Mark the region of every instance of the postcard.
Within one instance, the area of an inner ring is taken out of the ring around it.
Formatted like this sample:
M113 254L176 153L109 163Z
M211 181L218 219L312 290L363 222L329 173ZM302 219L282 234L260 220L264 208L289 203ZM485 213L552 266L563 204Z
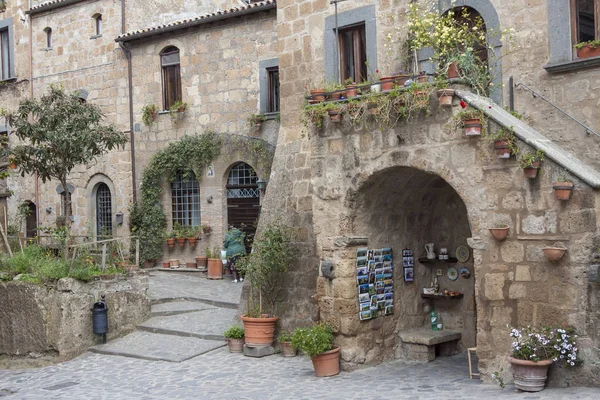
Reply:
M366 284L370 283L369 282L369 276L367 275L360 275L358 276L357 277L357 281L359 285Z
M359 293L359 302L361 303L370 302L370 294L368 293Z
M365 302L367 303L360 303L360 312L369 311L370 311L370 302Z
M365 257L367 256L368 248L358 248L356 254L357 257Z
M391 306L387 306L385 309L385 315L392 315L394 313L394 309L393 305Z
M368 284L362 284L360 285L359 286L359 294L369 293L369 289L370 285Z
M372 318L372 312L370 311L361 311L359 314L360 321L361 320L367 320Z

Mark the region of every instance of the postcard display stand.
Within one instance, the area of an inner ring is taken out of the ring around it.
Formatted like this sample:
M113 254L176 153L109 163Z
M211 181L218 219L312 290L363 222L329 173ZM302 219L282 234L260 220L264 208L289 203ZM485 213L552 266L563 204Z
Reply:
M356 267L359 303L359 316L360 320L367 320L386 315L392 315L394 312L393 297L393 269L392 250L390 246L386 248L378 249L358 248L357 253Z

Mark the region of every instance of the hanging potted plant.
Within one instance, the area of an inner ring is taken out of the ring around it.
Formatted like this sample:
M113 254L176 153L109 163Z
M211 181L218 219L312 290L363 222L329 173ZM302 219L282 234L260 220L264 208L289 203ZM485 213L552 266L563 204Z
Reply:
M249 118L248 119L248 125L251 127L260 127L261 125L266 119L265 115L261 114L251 114Z
M190 226L186 231L186 236L189 246L193 248L196 246L198 238L200 233L199 231L199 227L194 227Z
M600 40L591 40L586 42L576 43L575 47L577 51L577 58L585 58L596 57L600 56Z
M176 118L182 118L187 107L187 103L177 100L169 107L169 110L171 121L174 122L178 119Z
M507 159L511 157L511 155L517 154L518 150L513 131L499 127L495 134L489 137L494 143L494 148L499 159Z
M455 92L453 89L443 88L437 91L438 98L440 107L441 106L452 106L452 102Z
M297 253L293 245L290 231L278 222L267 224L254 240L253 245L253 251L248 255L241 258L236 266L242 275L246 276L250 281L252 290L248 300L247 313L241 316L246 334L246 343L250 346L270 346L273 342L275 327L278 317L273 314L282 292L284 275L288 267L296 261ZM258 296L258 306L253 308L250 303Z
M223 264L220 258L220 251L215 246L211 252L210 247L206 246L207 264L207 279L218 280L223 279Z
M537 177L538 171L545 156L545 152L539 149L534 153L528 153L523 155L520 159L520 165L523 169L524 173L527 178L533 179Z
M340 346L333 346L333 331L330 325L320 323L308 328L297 328L292 337L292 345L303 352L307 356L311 358L316 376L319 377L333 376L339 374L340 368Z
M237 326L233 326L224 332L224 337L227 339L229 351L232 353L243 353L244 337L244 331L241 327Z
M282 353L283 357L295 357L297 354L297 350L291 343L293 336L289 331L282 331L278 336L277 340L280 346Z
M385 76L380 79L381 83L381 91L386 92L392 90L394 86L395 81L395 77L391 76Z
M485 133L485 128L484 124L485 118L484 114L480 111L476 109L472 108L467 108L467 104L463 99L459 103L462 109L462 110L456 114L453 118L455 128L459 128L462 127L466 136L479 136Z
M489 230L491 234L495 239L499 241L503 241L508 235L509 231L509 226L505 224L501 224L499 225L498 225L493 228L489 228Z
M169 233L166 239L166 242L169 248L174 248L175 244L175 235L176 237L175 231L173 231Z
M568 181L563 177L559 177L556 182L552 183L555 194L555 198L558 200L565 201L570 199L573 192L574 186L573 182Z
M576 336L572 327L562 328L547 328L528 327L521 329L512 328L510 335L513 341L510 360L512 367L515 388L528 392L537 392L544 389L548 368L553 362L564 363L569 367L580 365L581 361L578 357L578 347L575 340Z
M158 116L158 107L154 104L148 104L150 105L145 105L142 109L142 121L144 125L149 126L155 121L157 116Z
M547 259L552 262L556 262L561 260L565 254L567 250L567 248L563 245L559 243L557 243L553 246L547 246L543 248L542 249Z
M209 234L211 232L211 228L209 224L205 222L201 224L202 233L207 234Z

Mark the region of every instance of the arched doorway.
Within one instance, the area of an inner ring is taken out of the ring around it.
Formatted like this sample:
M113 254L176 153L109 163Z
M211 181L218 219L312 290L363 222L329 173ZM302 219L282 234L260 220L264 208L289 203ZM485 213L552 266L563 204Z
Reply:
M96 225L96 235L99 237L105 237L112 236L112 198L110 188L104 183L98 183L96 190L96 211L95 215Z
M393 333L416 330L431 331L429 315L432 309L441 314L445 330L461 332L461 338L455 347L459 352L476 346L475 278L472 255L466 262L444 261L419 262L418 258L426 258L425 244L434 242L436 255L441 248L447 248L451 259L455 257L458 246L467 245L467 238L471 238L471 230L465 204L457 192L440 176L410 167L395 166L373 174L358 190L353 205L353 233L358 237L368 237L368 248L393 247L394 316L381 316L382 332L386 332L383 343L395 343L401 349L399 336ZM464 297L457 299L439 298L431 299L422 297L423 288L428 288L437 276L441 293L445 290L462 293ZM414 254L413 281L405 281L404 277L402 251L409 248ZM398 349L393 355L393 346L383 345L381 359L403 358ZM455 280L453 274L449 274L450 268L468 268L471 277L466 278L459 275ZM348 332L345 334L372 335L370 324L361 324L359 332Z
M255 233L260 211L260 195L257 183L258 178L253 168L245 162L239 162L232 167L229 173L226 186L227 192L227 210L228 226L232 226L238 228L246 234L247 244L247 250L250 250L250 246Z
M26 222L26 237L31 238L37 236L37 208L35 204L30 201L23 203L27 210L27 213L25 218Z

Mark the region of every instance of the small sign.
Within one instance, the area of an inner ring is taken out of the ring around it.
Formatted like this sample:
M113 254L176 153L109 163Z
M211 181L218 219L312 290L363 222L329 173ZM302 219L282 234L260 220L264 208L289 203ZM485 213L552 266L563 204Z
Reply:
M207 167L207 177L213 177L215 176L214 167L212 164Z

